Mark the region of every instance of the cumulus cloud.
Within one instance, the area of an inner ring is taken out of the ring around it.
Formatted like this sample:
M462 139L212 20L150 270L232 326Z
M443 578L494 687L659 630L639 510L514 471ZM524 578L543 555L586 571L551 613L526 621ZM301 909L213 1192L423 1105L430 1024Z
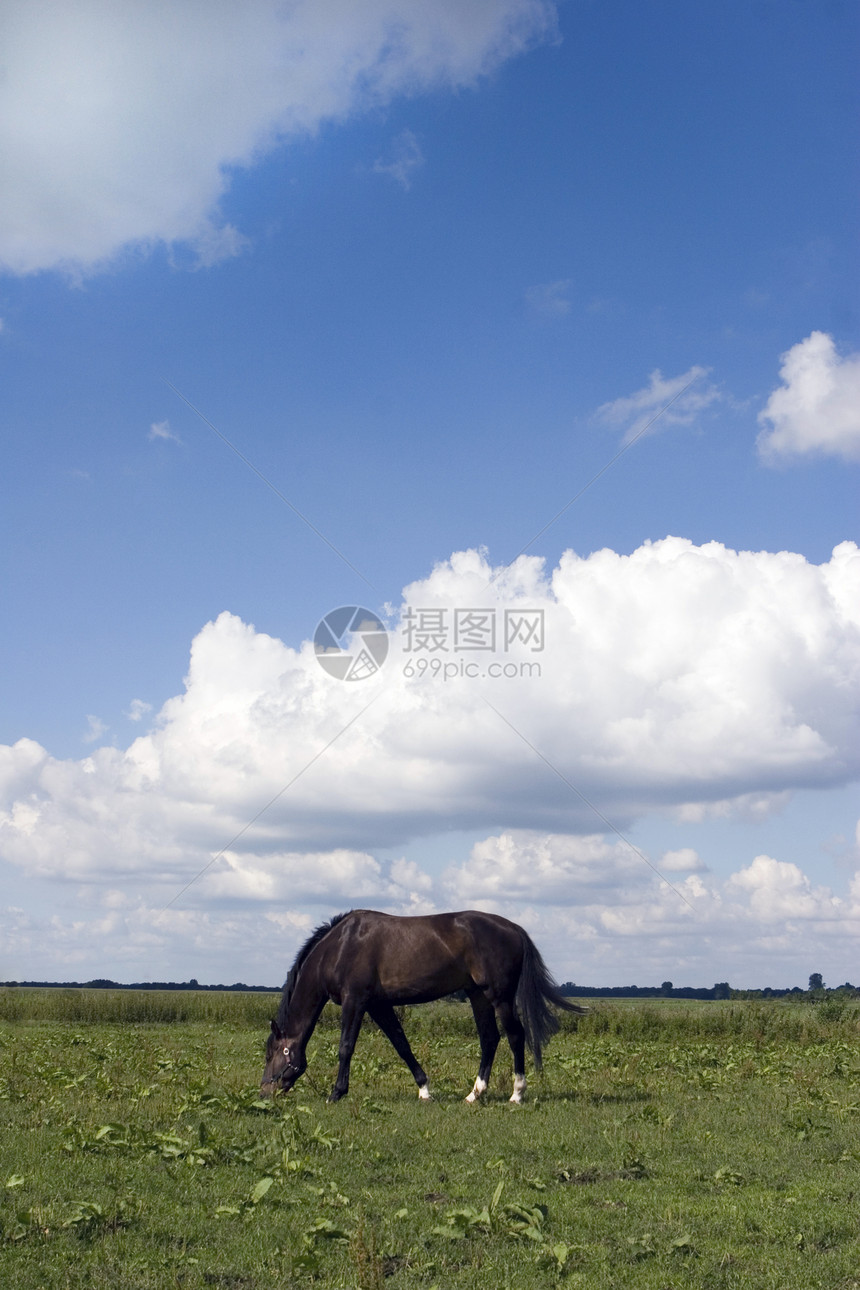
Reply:
M659 369L651 373L648 385L633 394L606 403L597 409L596 416L606 424L616 426L627 425L621 444L627 445L647 431L655 433L671 424L691 424L701 412L720 398L717 388L705 380L710 369L695 365L687 371L675 377L665 378Z
M319 667L311 640L294 649L226 612L200 630L192 645L184 692L167 701L150 729L125 748L100 747L81 761L55 759L29 739L0 755L0 857L36 876L88 884L146 881L169 897L227 848L183 901L206 899L206 892L281 902L294 882L313 882L296 857L330 855L338 860L306 862L332 900L370 900L403 886L397 873L376 868L378 850L454 830L536 830L557 840L535 846L524 871L530 884L545 869L559 885L622 881L636 857L592 837L607 819L621 830L646 813L669 812L686 818L767 812L795 788L846 784L860 773L860 551L845 542L819 567L792 553L745 552L670 537L623 556L604 549L585 558L568 551L551 572L531 556L495 573L480 552L460 552L404 591L402 620L421 614L438 626L436 652L416 648L418 637L397 632L386 664L372 679L347 686ZM518 879L498 841L485 857L477 853L456 880L464 901L476 881L512 900ZM455 632L458 609L483 605L484 636ZM698 881L702 872L692 851L670 852L666 869ZM533 637L514 639L507 627L543 615L542 649ZM416 875L409 890L427 897ZM496 623L495 652L485 629Z
M750 914L765 922L778 922L788 919L812 919L827 920L842 908L843 903L824 887L814 888L808 878L797 865L779 861L767 855L758 855L749 867L732 876L729 884L749 894Z
M700 871L706 868L694 849L687 847L665 852L660 859L658 867L661 871L669 873L680 872L693 872Z
M453 905L493 902L537 904L574 904L587 898L590 905L607 899L632 877L641 878L640 867L648 877L649 871L640 855L630 846L620 841L608 842L601 833L580 837L514 830L482 840L474 846L468 861L445 871L444 886Z
M780 373L782 384L772 392L758 419L762 427L758 440L760 456L769 464L806 455L829 455L860 462L860 354L840 355L831 336L821 331L815 331L782 355Z
M231 169L250 165L282 141L314 132L321 124L434 86L466 86L554 30L555 10L549 0L434 0L293 0L254 0L240 7L225 0L191 0L181 5L114 4L106 0L38 0L2 9L1 30L5 72L0 85L0 148L5 179L0 215L0 266L18 275L58 267L93 269L132 244L191 242L204 265L241 252L244 236L219 216L219 202L229 186Z
M822 963L831 980L843 981L856 957L856 939L860 931L860 873L855 874L845 894L838 897L827 886L815 886L798 866L761 855L726 879L698 871L677 880L678 892L661 883L644 867L622 867L612 891L577 881L569 863L572 850L569 838L560 845L571 881L562 897L541 899L556 881L539 869L536 893L512 901L491 885L479 904L527 922L557 973L582 984L658 982L669 974L688 983L710 984L724 978L736 985L804 985L812 964ZM520 851L515 837L508 865L527 864L536 849L545 856L557 846L555 839L524 836ZM461 871L475 875L475 852ZM480 850L498 844L498 839L487 839Z
M159 908L149 891L138 895L112 885L96 892L71 915L42 907L38 913L0 907L0 978L91 977L108 975L125 981L158 977L277 985L312 926L335 910L366 902L395 913L425 913L463 904L504 914L529 928L558 979L585 984L657 984L668 976L679 983L706 985L725 979L736 985L803 985L813 969L834 982L851 977L860 927L860 871L842 896L812 882L798 866L761 855L724 879L698 870L677 878L674 891L619 843L599 835L577 838L516 829L477 842L468 857L435 880L412 861L399 860L387 867L368 854L343 850L284 855L279 866L232 855L204 906Z

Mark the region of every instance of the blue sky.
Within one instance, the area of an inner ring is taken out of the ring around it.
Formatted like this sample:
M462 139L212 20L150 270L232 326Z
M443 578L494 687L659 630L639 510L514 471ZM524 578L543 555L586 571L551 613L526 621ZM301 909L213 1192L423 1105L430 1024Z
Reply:
M9 199L0 220L0 368L4 387L3 572L7 627L0 641L0 977L270 979L261 924L284 962L317 919L355 903L416 912L467 904L496 908L530 927L562 979L803 984L810 971L853 980L860 912L857 839L858 563L856 501L860 436L856 239L856 9L848 5L563 3L475 0L473 8L400 0L318 4L184 7L168 18L137 5L11 6L5 19L14 72L2 92ZM417 606L542 606L547 630L540 678L415 684L403 675L401 611ZM339 604L365 604L391 627L393 654L378 676L351 687L325 676L309 645L320 617ZM295 774L302 779L230 850L231 838ZM659 419L604 470L652 416ZM559 775L588 796L592 815Z

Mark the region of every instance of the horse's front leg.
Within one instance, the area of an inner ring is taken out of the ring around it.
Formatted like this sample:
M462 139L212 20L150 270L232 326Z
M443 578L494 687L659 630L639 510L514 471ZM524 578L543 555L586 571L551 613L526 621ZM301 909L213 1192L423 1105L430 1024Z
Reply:
M481 1050L481 1057L478 1075L471 1091L465 1099L469 1102L474 1102L479 1099L488 1086L495 1055L499 1041L499 1034L493 1007L482 991L478 990L469 995L478 1033Z
M343 999L342 1010L341 1037L339 1048L339 1066L336 1080L329 1098L329 1102L336 1102L348 1092L351 1060L360 1030L365 1008L365 1002L348 997Z
M419 1097L423 1100L431 1100L427 1075L415 1057L410 1045L392 1005L386 1001L377 1000L368 1005L367 1010L370 1016L390 1041L395 1050L408 1067L418 1086Z

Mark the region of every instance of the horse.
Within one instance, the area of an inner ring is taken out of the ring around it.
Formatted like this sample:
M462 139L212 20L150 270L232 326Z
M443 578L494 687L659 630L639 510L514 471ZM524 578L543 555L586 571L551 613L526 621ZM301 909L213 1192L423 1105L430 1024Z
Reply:
M286 979L277 1015L272 1019L260 1094L290 1090L307 1068L306 1046L328 999L342 1008L338 1074L328 1100L335 1103L348 1092L351 1061L365 1012L377 1024L411 1072L422 1100L431 1100L427 1074L416 1059L394 1007L427 1002L464 990L470 1001L478 1033L481 1054L478 1075L465 1101L475 1103L487 1089L500 1036L497 1021L502 1025L513 1055L514 1081L510 1102L521 1104L526 1087L525 1045L531 1049L536 1070L541 1070L542 1048L560 1024L549 1005L571 1012L585 1011L561 994L531 938L521 926L495 914L471 911L421 916L397 916L364 909L343 912L317 928L300 949Z

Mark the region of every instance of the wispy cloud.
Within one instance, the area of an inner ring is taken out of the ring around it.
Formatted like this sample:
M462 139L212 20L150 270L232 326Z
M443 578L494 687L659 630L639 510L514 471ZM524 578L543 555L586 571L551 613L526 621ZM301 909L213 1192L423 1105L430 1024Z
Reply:
M249 239L231 224L220 226L207 221L191 241L191 246L196 258L195 267L200 269L212 267L227 260L241 255L251 244Z
M169 421L165 419L164 421L152 423L147 436L151 441L171 441L177 443L181 443L179 436L171 429Z
M394 140L388 157L381 157L376 160L372 168L374 173L386 175L393 179L406 191L410 188L413 173L424 164L424 157L417 138L410 129L404 129Z
M125 714L128 719L134 722L140 722L146 714L152 711L152 704L139 699L133 699L128 710Z
M691 424L700 412L720 399L721 395L716 386L706 381L710 369L696 365L676 377L665 377L658 368L652 372L647 385L633 394L603 404L597 410L596 417L607 424L616 426L627 425L621 443L627 444L640 435L657 412L665 406L665 410L648 433L657 433L668 424Z
M109 729L108 725L97 716L92 714L87 714L87 718L88 728L82 737L82 741L87 744L94 743L102 739Z
M566 316L570 313L571 305L568 295L572 280L565 278L529 287L525 293L526 304L533 313L548 318L558 318Z

